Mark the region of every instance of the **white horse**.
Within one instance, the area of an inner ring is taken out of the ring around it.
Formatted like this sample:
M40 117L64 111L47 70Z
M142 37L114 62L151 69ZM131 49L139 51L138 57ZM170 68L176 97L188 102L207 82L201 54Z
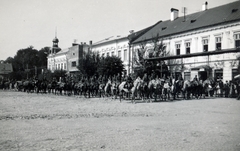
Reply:
M120 103L121 101L121 96L122 98L124 93L128 95L126 96L130 96L131 92L132 84L127 82L128 81L124 81L118 86L120 97Z
M141 89L141 84L143 84L143 80L140 80L142 79L138 77L135 81L134 81L132 89L131 87L132 99L132 103L135 103L135 96L139 95L140 98L141 96L141 92L140 87Z
M105 94L106 96L111 95L111 87L112 83L111 85L111 80L109 79L104 88Z

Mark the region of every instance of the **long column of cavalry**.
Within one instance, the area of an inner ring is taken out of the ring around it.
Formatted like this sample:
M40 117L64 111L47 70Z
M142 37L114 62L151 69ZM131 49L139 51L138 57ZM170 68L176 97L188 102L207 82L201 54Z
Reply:
M40 80L35 79L22 81L16 81L15 87L18 91L41 93L50 93L58 95L79 96L83 96L87 98L94 97L111 97L115 99L119 98L121 102L123 98L124 99L130 99L134 104L136 99L140 99L147 102L158 101L163 101L179 99L188 99L197 98L195 99L205 98L206 96L221 95L220 87L218 82L211 79L208 79L204 81L195 77L193 80L184 80L179 76L177 80L172 76L163 77L161 78L155 74L147 75L149 74L145 74L141 77L139 76L134 78L130 76L126 76L122 77L118 75L112 77L102 76L97 77L95 76L89 78L83 77L79 80L75 80L69 77L63 79L58 82L55 78L51 81L47 81L46 79Z

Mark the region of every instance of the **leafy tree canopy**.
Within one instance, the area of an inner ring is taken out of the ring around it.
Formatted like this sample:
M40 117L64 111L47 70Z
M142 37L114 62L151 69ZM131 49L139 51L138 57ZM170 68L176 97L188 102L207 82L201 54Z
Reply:
M13 57L9 57L3 62L6 63L11 63L13 67L13 73L11 73L9 78L14 79L18 79L18 80L22 79L26 79L28 73L28 77L34 77L36 73L41 73L41 70L46 68L47 66L47 52L48 52L50 48L49 47L45 47L43 48L39 51L35 49L34 48L33 46L29 46L28 48L21 49L17 51L16 55L12 58Z
M79 61L79 66L77 67L82 75L84 75L90 77L94 75L97 75L97 70L100 63L101 58L100 57L98 53L93 53L95 52L88 51L87 53L85 52L84 51L83 56Z
M122 60L118 57L114 56L107 56L106 58L102 58L101 62L99 66L98 71L101 75L106 75L107 77L111 77L115 75L120 74L123 72L124 68Z

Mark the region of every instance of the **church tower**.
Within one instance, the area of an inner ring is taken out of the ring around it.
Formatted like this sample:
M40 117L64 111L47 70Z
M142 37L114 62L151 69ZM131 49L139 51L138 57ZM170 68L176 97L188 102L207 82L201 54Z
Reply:
M55 33L55 37L52 42L53 42L52 50L51 53L54 54L55 54L61 50L58 46L58 43L59 41L57 37L57 30Z

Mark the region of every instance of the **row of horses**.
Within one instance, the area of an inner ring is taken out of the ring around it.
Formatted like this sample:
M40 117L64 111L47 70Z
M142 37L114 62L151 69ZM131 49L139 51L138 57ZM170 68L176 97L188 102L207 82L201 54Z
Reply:
M213 81L207 80L203 81L193 80L194 81L186 80L175 80L169 79L165 80L159 78L145 81L138 77L138 78L133 81L124 81L120 82L116 80L113 81L109 79L106 83L100 82L96 80L92 82L86 81L81 80L77 82L72 81L58 82L54 80L50 82L48 81L33 80L21 81L16 81L16 88L20 91L32 92L41 93L52 93L58 95L75 95L84 96L88 98L93 97L111 97L114 99L120 98L120 102L124 99L129 99L132 103L136 103L136 100L141 100L147 102L152 102L152 100L156 101L160 100L161 101L174 100L180 97L184 99L198 98L204 97L207 95L212 95L214 91Z

